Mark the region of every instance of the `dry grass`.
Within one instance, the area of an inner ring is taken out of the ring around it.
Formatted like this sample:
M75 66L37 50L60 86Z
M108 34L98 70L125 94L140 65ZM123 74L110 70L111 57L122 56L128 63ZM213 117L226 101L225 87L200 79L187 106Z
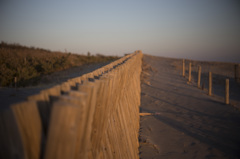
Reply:
M86 56L87 55L79 55L70 53L54 52L48 50L32 47L28 47L22 46L18 44L9 44L2 42L0 45L0 87L6 87L12 86L14 81L14 77L17 77L18 81L18 86L25 86L34 85L38 84L39 78L43 75L49 74L53 72L67 69L76 66L80 66L86 64L98 63L110 61L118 59L118 57L112 56L105 56L101 55L91 56L90 53Z

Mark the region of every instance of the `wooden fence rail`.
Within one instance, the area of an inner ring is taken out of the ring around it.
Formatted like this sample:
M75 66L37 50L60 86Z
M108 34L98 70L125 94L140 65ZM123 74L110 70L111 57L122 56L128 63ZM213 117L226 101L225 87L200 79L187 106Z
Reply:
M73 79L43 91L36 95L30 96L26 102L19 103L11 106L11 109L0 113L0 158L42 159L51 159L55 158L62 159L77 159L126 158L139 158L138 149L139 114L140 96L140 77L142 61L142 51L136 51L135 53L127 55L122 58L92 72Z

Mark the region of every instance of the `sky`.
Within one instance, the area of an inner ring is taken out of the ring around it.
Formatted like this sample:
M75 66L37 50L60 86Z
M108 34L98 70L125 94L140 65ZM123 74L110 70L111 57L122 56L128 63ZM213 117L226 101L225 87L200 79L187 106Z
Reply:
M59 0L0 0L0 40L9 43L18 43L22 45L38 47L56 51L69 52L82 54L86 54L88 51L93 54L99 53L107 55L117 55L121 56L141 49L144 53L159 56L215 61L221 61L240 62L240 3L236 0L117 0L67 0L63 1Z

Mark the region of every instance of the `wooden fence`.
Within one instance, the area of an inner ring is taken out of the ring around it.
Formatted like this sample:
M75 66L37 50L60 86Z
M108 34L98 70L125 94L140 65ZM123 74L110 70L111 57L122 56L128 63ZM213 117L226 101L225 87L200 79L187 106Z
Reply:
M225 104L230 104L229 93L230 95L229 88L229 77L227 77L224 79L225 89L224 100ZM211 96L212 96L213 88L213 74L209 69L208 76L208 95ZM201 87L201 83L202 69L201 65L198 65L197 78L197 87L204 90L204 83L205 85L204 81ZM235 82L240 82L240 64L231 64L234 65L234 76ZM188 62L189 63L188 72L188 83L190 83L192 78L192 64L190 59ZM185 71L186 73L185 66L185 59L183 59L182 62L182 76L185 77Z
M142 59L142 55L141 51L136 51L135 53L127 55L120 59L95 71L67 81L61 84L40 92L39 94L28 97L27 101L13 105L10 110L0 113L0 158L13 159L13 158L24 159L80 159L91 158L95 159L106 158L128 158L130 159L139 158L138 149L139 114L140 96L140 78Z

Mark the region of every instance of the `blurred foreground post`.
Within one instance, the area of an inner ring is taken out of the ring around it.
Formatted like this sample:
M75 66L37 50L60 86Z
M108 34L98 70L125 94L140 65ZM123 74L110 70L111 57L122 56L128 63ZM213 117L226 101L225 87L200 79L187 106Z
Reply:
M212 94L212 72L209 72L209 88L208 95L211 96Z
M26 157L26 153L25 155L26 150L23 148L25 148L23 144L23 139L21 136L20 131L18 127L18 124L12 110L11 109L7 109L9 110L0 111L0 158L3 159L25 159Z
M51 114L51 119L49 127L48 137L45 150L44 159L51 159L56 158L61 159L74 158L75 153L76 149L75 150L75 145L77 145L78 139L78 130L81 125L78 123L80 123L81 111L81 107L77 105L63 101L59 101L55 103L54 102L53 108Z
M182 62L182 76L185 77L185 59L183 59Z
M39 159L39 158L41 151L41 147L42 129L41 118L38 110L37 103L34 101L26 101L28 102L24 102L16 104L11 106L11 109L13 113L16 120L16 122L18 126L21 138L23 145L25 159Z
M225 103L228 104L229 104L229 79L226 79L225 86Z
M201 66L198 66L198 88L202 87L200 86L201 76Z
M191 61L189 64L189 73L188 82L191 82Z

